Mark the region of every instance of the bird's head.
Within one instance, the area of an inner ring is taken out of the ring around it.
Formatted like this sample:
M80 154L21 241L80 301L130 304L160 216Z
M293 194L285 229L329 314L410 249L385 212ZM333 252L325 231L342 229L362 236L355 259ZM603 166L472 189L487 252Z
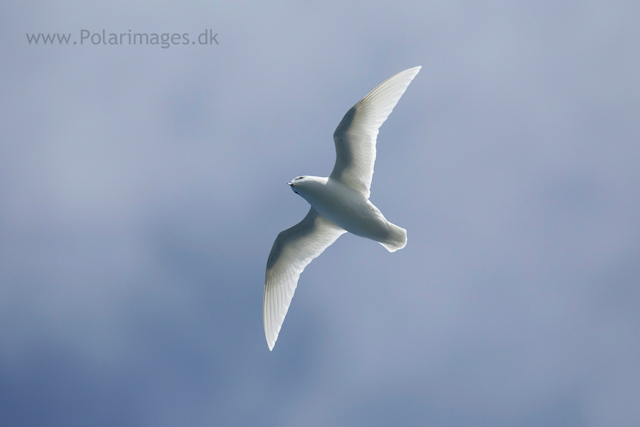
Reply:
M288 184L296 194L298 194L298 190L302 185L303 187L306 177L304 176L300 176L295 178L290 182Z

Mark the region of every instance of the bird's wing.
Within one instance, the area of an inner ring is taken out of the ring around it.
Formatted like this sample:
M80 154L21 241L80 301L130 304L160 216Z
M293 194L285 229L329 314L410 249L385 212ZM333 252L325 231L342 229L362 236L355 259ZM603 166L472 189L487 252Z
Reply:
M369 198L376 154L376 141L378 130L390 114L410 83L422 67L418 66L403 71L389 78L374 89L347 112L334 133L334 139L336 150L336 162L330 177L339 181Z
M305 267L335 241L345 230L337 226L321 215L312 207L302 221L290 228L280 232L274 243L268 259L267 265L263 304L263 320L266 340L270 350L273 349L296 288L299 277Z

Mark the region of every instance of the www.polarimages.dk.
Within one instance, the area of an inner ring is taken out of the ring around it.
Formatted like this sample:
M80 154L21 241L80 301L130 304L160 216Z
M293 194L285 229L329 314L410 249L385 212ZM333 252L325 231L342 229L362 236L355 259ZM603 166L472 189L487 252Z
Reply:
M217 39L218 33L213 33L213 29L208 29L201 33L192 41L189 33L133 33L130 29L128 32L120 33L107 32L104 28L101 32L92 32L83 28L80 32L80 36L79 45L157 45L165 49L173 45L208 45L219 44ZM73 33L26 33L27 39L29 44L42 44L46 45L51 44L67 45L71 43L75 45L79 43L72 39Z

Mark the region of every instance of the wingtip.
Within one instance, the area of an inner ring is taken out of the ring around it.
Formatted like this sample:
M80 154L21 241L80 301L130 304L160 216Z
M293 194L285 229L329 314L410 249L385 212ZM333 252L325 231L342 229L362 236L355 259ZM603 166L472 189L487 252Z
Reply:
M266 342L270 352L271 351L272 351L275 346L275 344L277 340L277 336L276 334L275 338L271 338L268 336L264 337L266 338Z
M411 72L415 75L413 76L417 75L420 70L421 70L422 66L414 66L416 67L412 67L404 71Z

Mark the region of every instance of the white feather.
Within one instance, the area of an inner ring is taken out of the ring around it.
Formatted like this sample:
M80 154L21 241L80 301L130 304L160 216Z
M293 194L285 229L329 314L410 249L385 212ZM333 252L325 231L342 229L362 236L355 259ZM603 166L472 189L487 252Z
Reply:
M273 349L295 291L300 274L311 261L318 256L340 236L347 231L338 227L322 216L312 207L304 219L299 223L290 228L279 233L274 243L268 259L263 304L263 317L265 334L269 349Z
M301 222L279 234L272 247L267 264L263 304L263 316L265 336L270 350L274 347L295 291L300 275L306 266L346 231L380 242L391 253L406 246L407 238L406 230L389 222L375 206L368 201L376 154L376 139L379 127L383 124L421 67L414 67L393 76L378 86L346 113L335 132L336 162L332 173L329 178L311 177L298 177L290 183L294 191L310 203L311 207L307 215Z
M421 68L417 66L403 71L391 77L379 85L347 112L334 133L334 139L336 151L336 162L330 177L340 181L369 198L376 154L376 142L378 131Z

